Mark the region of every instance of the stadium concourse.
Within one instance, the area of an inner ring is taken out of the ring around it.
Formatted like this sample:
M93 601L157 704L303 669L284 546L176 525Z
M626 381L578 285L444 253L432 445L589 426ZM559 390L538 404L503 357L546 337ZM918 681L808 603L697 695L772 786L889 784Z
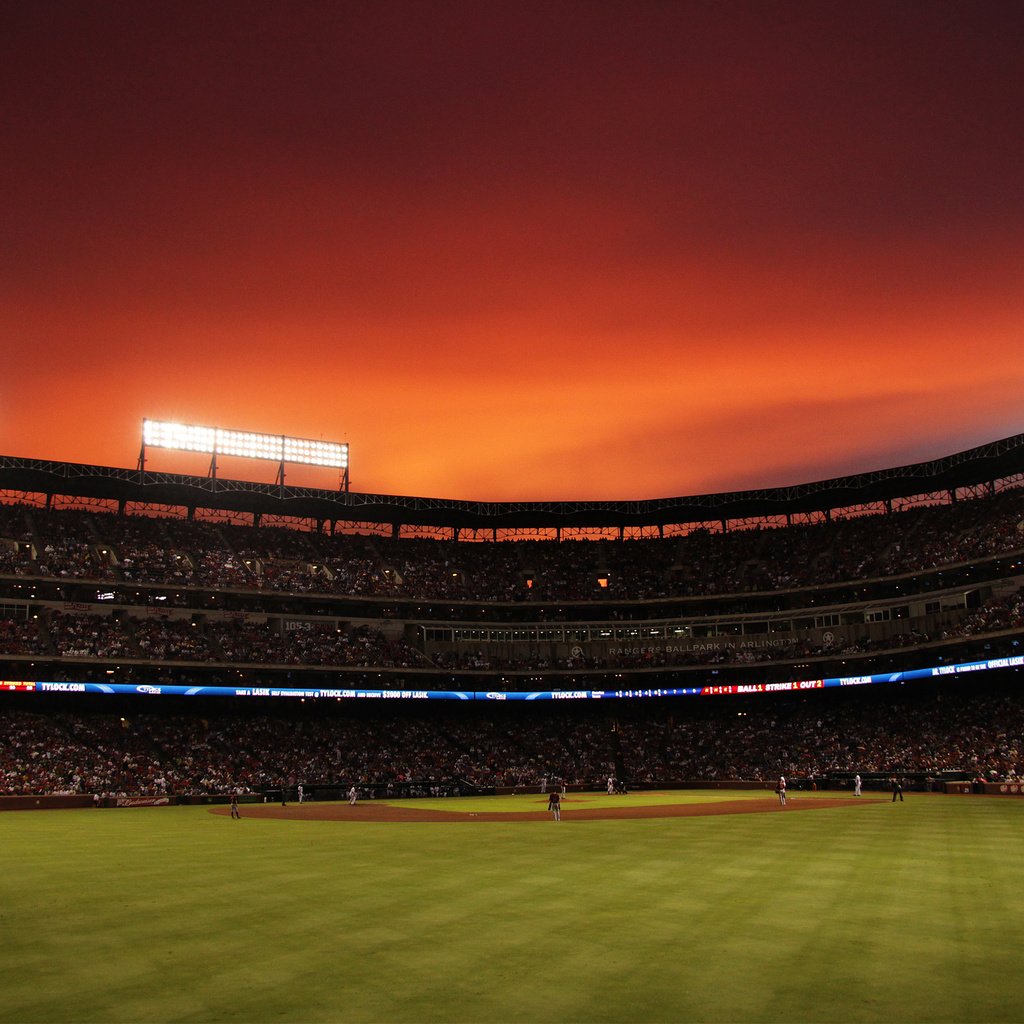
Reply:
M922 496L905 480L906 497L823 514L690 523L663 536L525 539L474 543L449 535L404 537L396 524L326 524L320 519L242 513L212 492L201 509L94 498L67 480L58 492L6 486L0 506L0 681L0 774L0 793L179 794L259 793L302 784L313 793L352 783L373 794L476 791L552 781L602 789L609 775L631 785L778 777L838 786L857 771L871 781L899 774L923 785L940 778L1020 781L1023 722L1019 672L1024 624L1024 500L1018 472ZM272 699L276 692L387 695L400 699ZM525 692L575 698L566 700L413 700L442 696L504 698ZM175 687L247 697L166 696ZM877 683L824 692L821 682Z

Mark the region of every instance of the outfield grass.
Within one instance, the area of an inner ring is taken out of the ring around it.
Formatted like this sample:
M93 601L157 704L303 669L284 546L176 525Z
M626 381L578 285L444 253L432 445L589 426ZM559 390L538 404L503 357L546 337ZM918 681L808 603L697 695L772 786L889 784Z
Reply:
M1024 894L1018 864L1024 804L1012 799L910 795L905 804L875 803L803 813L608 821L482 823L469 826L230 819L197 807L0 813L0 930L4 944L0 1021L410 1021L1020 1021L1024 1016L1018 970L1024 935Z

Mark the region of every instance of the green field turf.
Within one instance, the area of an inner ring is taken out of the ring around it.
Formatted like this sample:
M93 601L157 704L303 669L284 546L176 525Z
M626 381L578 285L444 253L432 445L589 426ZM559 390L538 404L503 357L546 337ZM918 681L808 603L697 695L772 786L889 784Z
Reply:
M0 933L3 937L0 1021L554 1022L559 1021L1021 1021L1024 1017L1019 961L1024 943L1024 894L1019 867L1024 800L909 794L905 804L878 803L801 813L555 823L548 821L464 825L232 820L199 807L0 813Z

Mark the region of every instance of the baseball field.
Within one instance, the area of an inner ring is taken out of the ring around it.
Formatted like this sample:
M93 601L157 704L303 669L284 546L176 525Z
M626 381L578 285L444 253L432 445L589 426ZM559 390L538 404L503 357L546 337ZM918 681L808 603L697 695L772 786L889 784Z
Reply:
M359 805L242 805L242 820L230 820L225 808L185 807L0 813L0 933L3 937L0 1022L137 1021L366 1022L1021 1021L1024 900L1019 858L1024 827L1024 799L910 794L902 805L880 795L795 794L784 811L771 793L704 793L569 797L560 824L551 821L539 796Z

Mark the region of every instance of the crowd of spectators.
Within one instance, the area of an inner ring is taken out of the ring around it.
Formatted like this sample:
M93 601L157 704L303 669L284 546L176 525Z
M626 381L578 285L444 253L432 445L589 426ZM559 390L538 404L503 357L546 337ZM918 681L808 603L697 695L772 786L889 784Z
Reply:
M283 629L265 622L249 622L228 617L201 622L194 618L179 619L151 616L146 618L52 611L36 619L0 618L0 654L27 655L43 660L57 656L67 659L133 659L151 662L191 662L404 668L430 665L423 655L406 641L365 625L345 627L310 621L295 624L299 628Z
M212 647L206 631L195 621L158 619L151 618L134 623L134 641L144 659L155 661L177 660L200 661L220 660L217 653Z
M954 625L942 631L942 638L963 637L1017 628L1024 625L1024 592L1018 591L1010 595L994 598L986 602L981 608L962 619Z
M851 628L842 636L830 633L818 640L792 635L769 647L745 647L723 638L686 649L680 646L594 649L586 651L578 647L563 656L530 644L426 652L420 642L364 624L353 626L330 620L253 620L242 617L140 617L50 610L35 618L0 617L0 655L22 655L40 659L137 659L155 663L192 662L254 665L433 669L439 672L560 672L664 669L700 666L736 666L798 661L809 658L835 658L914 648L1024 628L1024 592L993 599L955 623L926 633L910 626L875 638Z
M40 650L39 625L37 620L28 618L0 618L0 654L11 655L24 655Z
M771 697L698 699L700 704L630 703L614 708L528 705L524 708L387 708L389 713L339 710L299 715L152 712L92 713L7 709L0 717L0 793L214 794L236 789L256 793L284 785L329 786L457 782L466 786L532 786L555 780L600 787L608 774L636 783L726 779L825 778L844 773L969 773L972 777L1015 778L1024 768L1024 705L1015 693L960 684L932 685L916 694L904 689L785 700Z
M576 648L555 656L551 647L471 645L440 652L381 613L372 625L312 609L316 595L537 604L561 601L635 602L671 596L750 594L927 571L1024 550L1024 493L1008 492L993 498L784 528L696 532L662 540L488 543L393 539L186 520L0 505L0 571L14 589L30 580L96 581L109 599L133 583L183 588L164 606L103 608L95 603L21 602L0 608L0 653L6 664L32 658L47 666L48 678L96 678L157 683L176 672L216 685L245 670L290 676L291 670L365 670L367 680L384 668L395 675L372 685L406 689L402 668L432 673L435 684L449 673L630 671L687 668L768 665L764 672L797 671L799 659L852 657L943 644L1007 641L1024 627L1024 594L998 591L978 606L934 621L894 623L891 629L791 635L777 646L707 645L692 648ZM1004 775L1020 769L1021 705L1012 695L965 698L937 693L893 716L882 703L772 705L750 711L679 715L676 711L516 715L402 714L295 718L216 716L0 713L0 792L211 793L238 787L256 791L297 779L311 785L462 781L473 786L532 785L555 778L590 784L612 773L642 782L838 772L973 770ZM192 588L243 595L237 607L257 610L262 595L294 595L295 614L204 609Z
M709 731L707 723L674 716L662 722L625 723L620 738L630 777L649 782L686 778L771 778L780 775L824 778L835 773L916 773L936 776L946 772L968 772L1002 778L1024 771L1024 705L1015 694L984 696L960 693L947 696L937 689L929 700L903 699L834 703L809 702L734 716Z
M40 624L47 630L57 654L63 657L87 657L101 659L114 659L134 656L137 650L133 645L120 620L110 616L65 614L55 611L45 623Z
M33 567L31 542L7 537L3 537L0 541L0 574L11 575L28 575Z
M280 527L258 527L171 518L0 506L0 572L63 578L184 585L303 594L362 595L416 599L506 602L617 601L705 595L742 594L819 586L933 570L1024 548L1024 493L1008 491L994 497L786 527L719 530L701 528L679 537L622 541L481 543L343 535Z

